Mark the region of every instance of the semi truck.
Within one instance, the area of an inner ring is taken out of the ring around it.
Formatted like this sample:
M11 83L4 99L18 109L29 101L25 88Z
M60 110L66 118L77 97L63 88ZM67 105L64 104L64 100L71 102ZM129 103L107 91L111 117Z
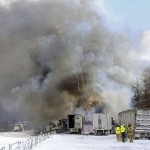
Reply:
M15 124L14 127L14 132L18 132L22 131L22 129L20 124Z
M93 116L93 130L95 135L109 135L112 129L112 120L110 115L109 114L99 113L94 113Z
M72 115L68 115L68 125L69 133L76 133L81 134L81 131L83 127L83 116L80 114L70 114Z
M134 133L136 139L145 138L146 138L150 139L150 109L129 109L124 111L123 111L118 114L119 123L121 124L125 124L123 125L128 126L129 123L133 126L135 135Z

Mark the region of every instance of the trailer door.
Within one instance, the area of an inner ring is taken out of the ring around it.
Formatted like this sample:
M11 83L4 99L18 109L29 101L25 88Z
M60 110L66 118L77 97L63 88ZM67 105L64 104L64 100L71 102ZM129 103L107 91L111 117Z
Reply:
M74 127L80 129L82 128L82 116L77 114L76 113L75 117L74 121L75 119L74 123Z
M68 115L68 128L74 128L75 122L75 115Z
M100 114L100 117L102 121L101 126L102 124L101 128L103 129L107 129L108 124L107 115L105 114Z

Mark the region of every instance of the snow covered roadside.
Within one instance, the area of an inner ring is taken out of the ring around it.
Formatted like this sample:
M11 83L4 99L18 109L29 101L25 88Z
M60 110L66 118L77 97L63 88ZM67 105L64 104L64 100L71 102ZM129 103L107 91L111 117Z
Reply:
M1 132L0 135L0 148L4 146L6 146L7 148L8 144L12 144L18 141L20 142L26 140L31 137L30 135L25 133L19 132Z
M59 149L66 150L114 150L150 150L150 141L148 140L134 140L133 144L128 142L124 143L120 142L116 142L116 138L115 135L103 136L83 135L79 135L53 134L54 135L49 135L49 138L45 140L42 141L35 146L34 145L33 150L61 150ZM21 133L0 133L0 148L9 144L12 144L18 141L25 141L31 137L31 136Z
M40 143L35 147L33 147L33 150L58 150L62 149L63 150L114 150L150 150L150 141L148 140L134 140L134 142L133 143L125 142L127 143L117 142L116 141L115 135L103 136L99 136L81 135L51 135L47 140Z
M32 132L30 131L28 132L24 131L22 132L9 132L1 134L0 139L0 150L18 150L16 149L23 150L30 150L31 148L35 146L41 142L42 142L48 138L49 138L50 134L50 133L41 134L36 136L33 136Z

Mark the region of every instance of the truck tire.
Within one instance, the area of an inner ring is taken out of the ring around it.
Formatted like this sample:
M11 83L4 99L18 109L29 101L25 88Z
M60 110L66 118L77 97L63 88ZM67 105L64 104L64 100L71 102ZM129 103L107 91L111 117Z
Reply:
M104 131L106 132L103 134L108 135L111 133L109 131Z

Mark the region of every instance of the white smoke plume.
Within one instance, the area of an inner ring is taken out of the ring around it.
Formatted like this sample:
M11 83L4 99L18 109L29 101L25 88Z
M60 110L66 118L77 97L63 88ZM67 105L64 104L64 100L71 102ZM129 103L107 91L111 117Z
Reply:
M113 33L103 25L103 21L98 17L96 12L91 6L90 0L63 0L25 1L16 1L10 4L9 7L0 6L0 93L1 98L0 102L4 109L11 110L20 110L28 116L32 120L36 119L47 120L54 120L65 116L73 110L79 99L83 100L84 98L87 103L94 102L98 103L101 107L105 106L105 111L115 115L123 109L129 107L130 95L128 84L132 78L132 62L129 55L130 47L128 38L118 33Z

